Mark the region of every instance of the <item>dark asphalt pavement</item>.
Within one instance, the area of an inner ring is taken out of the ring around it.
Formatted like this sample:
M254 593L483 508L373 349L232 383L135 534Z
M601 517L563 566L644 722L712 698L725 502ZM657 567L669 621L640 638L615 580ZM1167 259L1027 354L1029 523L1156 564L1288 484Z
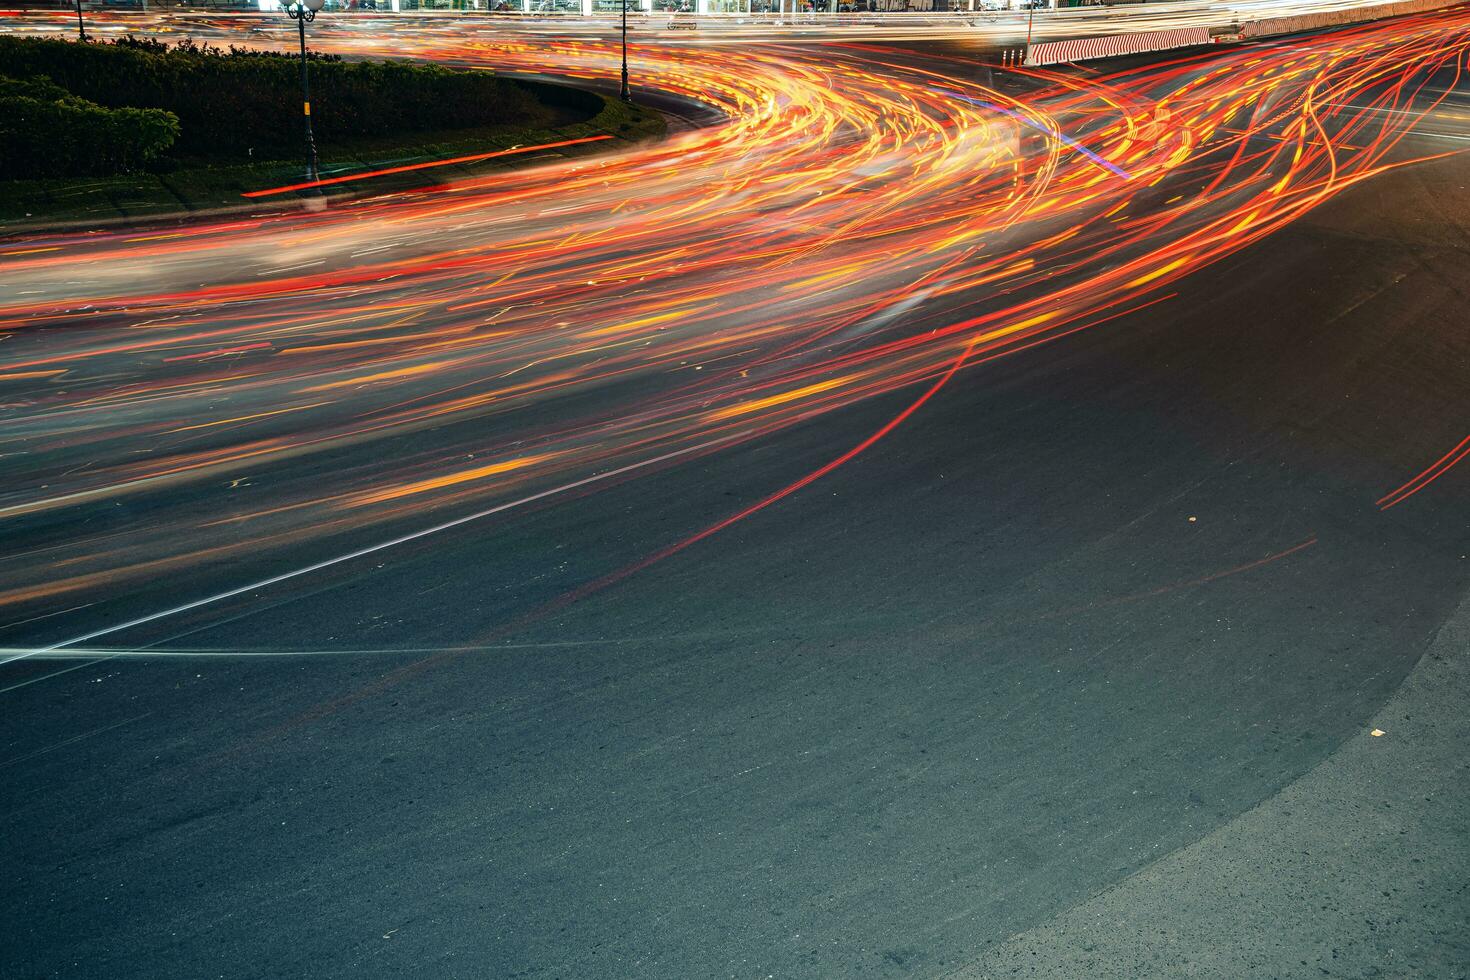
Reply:
M1441 700L1366 745L1365 734L1467 594L1467 465L1385 512L1374 504L1465 438L1470 161L1454 157L1373 178L1257 246L1181 282L1171 300L1098 328L966 371L890 439L785 502L574 604L558 599L799 478L876 429L907 401L900 392L744 446L546 505L141 628L129 641L169 649L290 651L294 656L109 660L4 693L0 975L8 977L432 977L1455 976L1465 973L1467 835L1437 833L1434 854L1333 849L1341 824L1301 825L1279 846L1331 852L1287 890L1261 875L1191 911L1190 876L1170 870L1344 751L1370 752L1415 728L1453 723L1463 702ZM1315 915L1231 922L1232 907L1306 909L1346 870L1383 893L1373 903L1436 949L1411 960L1366 941L1323 960ZM1185 926L1207 922L1218 954L1186 963L1196 945L1162 943L1150 959L1077 958L1079 944L1149 932L1126 915L1153 895ZM1437 771L1444 800L1423 817L1466 827L1465 782ZM1279 823L1248 824L1242 868L1270 860ZM1374 784L1347 778L1295 801L1301 813ZM1118 930L1066 923L1100 900ZM1268 957L1237 956L1279 925ZM1464 666L1464 630L1439 660ZM1413 902L1407 881L1426 882L1437 902Z

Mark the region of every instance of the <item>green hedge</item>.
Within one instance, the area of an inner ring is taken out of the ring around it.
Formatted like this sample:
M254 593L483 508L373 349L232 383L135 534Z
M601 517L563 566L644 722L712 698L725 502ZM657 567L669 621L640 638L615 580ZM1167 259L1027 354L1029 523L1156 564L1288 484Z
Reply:
M42 75L22 80L0 76L0 172L12 179L111 175L137 170L171 146L179 134L179 120L171 113L157 109L120 108L109 109L73 95Z
M82 43L50 39L0 37L0 73L16 76L47 76L71 93L108 108L145 107L167 110L176 116L181 127L176 150L181 155L211 156L257 154L293 148L299 143L301 111L298 57L184 43L172 48L159 42L127 39L114 43ZM329 57L312 57L310 64L313 124L320 139L334 140L466 127L533 125L545 118L545 109L522 87L481 71L456 71L436 66L393 62L345 62Z

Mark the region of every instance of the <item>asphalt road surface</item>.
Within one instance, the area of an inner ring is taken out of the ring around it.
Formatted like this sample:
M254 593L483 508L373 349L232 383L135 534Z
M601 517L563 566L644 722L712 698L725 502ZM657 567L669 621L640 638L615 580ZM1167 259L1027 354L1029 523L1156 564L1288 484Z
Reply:
M1470 101L1462 80L1470 17L1457 13L1093 74L985 77L951 49L761 48L653 56L672 95L706 94L730 119L603 162L570 161L478 186L331 203L326 209L83 235L13 237L0 247L3 410L0 725L4 782L0 975L26 977L1464 976L1467 968L1466 621L1470 339L1466 310ZM454 50L436 33L394 43L447 58L516 57L514 45ZM606 78L611 50L579 42L554 67Z

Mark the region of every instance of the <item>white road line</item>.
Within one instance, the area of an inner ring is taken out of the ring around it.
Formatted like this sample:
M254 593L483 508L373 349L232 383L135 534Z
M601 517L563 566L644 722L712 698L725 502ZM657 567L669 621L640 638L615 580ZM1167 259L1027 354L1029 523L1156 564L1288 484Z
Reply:
M44 647L14 653L0 660L1 665L48 653L179 614L347 562L540 500L734 440L747 433L742 431L545 490L436 525L236 588L98 630Z

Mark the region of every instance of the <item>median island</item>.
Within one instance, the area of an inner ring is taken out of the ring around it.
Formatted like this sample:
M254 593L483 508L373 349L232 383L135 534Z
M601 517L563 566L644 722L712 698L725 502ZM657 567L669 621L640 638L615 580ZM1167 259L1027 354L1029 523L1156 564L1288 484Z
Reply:
M298 55L127 38L105 43L0 36L0 222L99 220L211 210L245 204L245 193L304 182L305 157ZM331 55L310 55L311 113L323 179L384 170L390 173L328 188L334 192L382 192L416 187L563 154L603 151L615 141L637 141L661 135L664 125L658 113L586 90L422 63L346 61ZM553 151L496 155L496 151L558 143ZM314 189L271 197L280 202ZM440 160L464 161L424 168Z

